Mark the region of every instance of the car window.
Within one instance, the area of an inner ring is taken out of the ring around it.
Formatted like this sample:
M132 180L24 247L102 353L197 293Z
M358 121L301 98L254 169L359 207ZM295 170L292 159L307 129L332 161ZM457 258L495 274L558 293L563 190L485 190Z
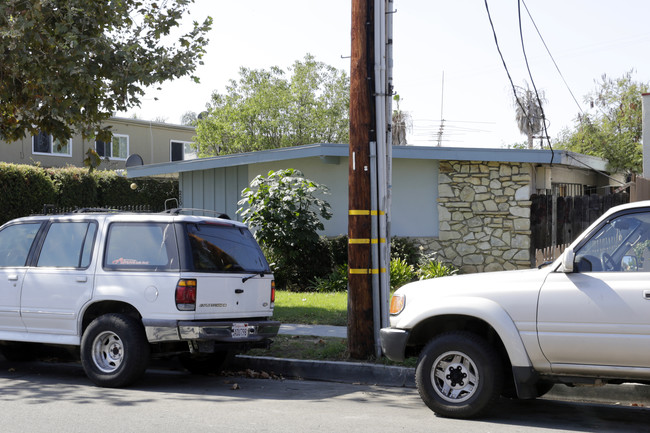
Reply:
M579 272L650 272L650 212L623 215L612 219L602 226L595 235L590 238L580 249L576 254L576 264Z
M34 223L14 224L6 227L0 231L0 267L8 267L25 266L31 246L42 224L40 223Z
M37 267L63 267L86 268L90 265L92 248L94 241L97 226L95 222L77 222L64 221L52 223L48 229L37 263Z
M171 270L179 268L178 259L178 254L173 225L165 223L112 223L109 228L106 250L104 260L104 268L111 270Z
M192 252L193 265L194 271L213 272L270 272L268 263L254 238L247 228L226 224L210 224L206 223L198 224L191 223L186 225Z

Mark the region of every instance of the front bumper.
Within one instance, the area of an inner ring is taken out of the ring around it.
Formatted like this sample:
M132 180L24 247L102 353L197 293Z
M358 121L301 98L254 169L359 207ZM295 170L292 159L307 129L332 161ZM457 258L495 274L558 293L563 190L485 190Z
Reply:
M405 360L405 351L409 335L409 331L401 329L389 328L382 328L380 331L380 339L382 351L387 358L397 362L401 362Z
M224 343L253 343L263 341L277 336L280 326L280 321L248 321L244 320L233 321L177 321L143 320L147 339L151 343L178 341L210 341Z

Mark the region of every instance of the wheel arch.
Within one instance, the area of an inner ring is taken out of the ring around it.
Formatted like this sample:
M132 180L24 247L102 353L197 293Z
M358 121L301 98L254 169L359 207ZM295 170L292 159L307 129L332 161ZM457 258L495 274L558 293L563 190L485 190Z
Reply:
M427 311L410 321L413 325L405 326L398 322L397 328L410 329L407 348L413 354L419 352L427 342L437 335L449 331L460 330L472 332L481 336L496 347L506 361L512 366L523 367L533 367L518 330L508 313L498 304L494 301L482 298L464 298L446 298L434 308Z
M105 300L103 301L96 302L90 305L85 309L81 323L81 336L90 323L98 317L105 314L115 313L130 316L140 321L142 320L142 316L138 310L132 305L126 302Z

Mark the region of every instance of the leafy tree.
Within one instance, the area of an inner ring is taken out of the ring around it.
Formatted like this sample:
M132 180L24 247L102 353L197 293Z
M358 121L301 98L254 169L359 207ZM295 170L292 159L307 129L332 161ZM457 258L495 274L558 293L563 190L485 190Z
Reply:
M596 90L586 96L585 100L595 112L580 115L573 129L564 130L559 139L558 147L585 154L597 156L608 160L610 171L621 171L639 173L642 169L642 149L641 145L642 129L642 94L648 92L649 84L636 82L632 78L633 71L629 71L619 78L613 79L603 75L597 85Z
M242 191L242 198L238 203L241 207L237 212L241 214L245 223L255 228L255 237L267 253L269 260L274 263L274 273L279 287L291 286L306 287L313 278L327 275L331 270L328 245L323 242L316 231L325 229L320 218L327 220L332 216L329 203L316 196L317 192L323 194L327 192L327 188L305 178L300 171L293 169L269 171L267 178L259 175L252 180L250 186Z
M297 60L289 70L291 77L278 67L272 67L268 70L241 68L239 81L231 80L226 89L226 94L214 92L207 106L207 113L196 121L197 127L196 141L200 157L268 149L323 142L348 142L349 78L345 72L316 61L309 53L302 62Z
M98 138L107 140L111 132L100 125L114 113L138 105L146 87L193 73L203 54L208 41L205 36L211 26L212 19L208 17L202 24L195 22L186 34L175 35L181 19L194 0L157 1L142 0L91 1L85 0L1 0L0 8L0 140L13 141L41 130L60 140L65 140L77 133L90 137L99 131Z

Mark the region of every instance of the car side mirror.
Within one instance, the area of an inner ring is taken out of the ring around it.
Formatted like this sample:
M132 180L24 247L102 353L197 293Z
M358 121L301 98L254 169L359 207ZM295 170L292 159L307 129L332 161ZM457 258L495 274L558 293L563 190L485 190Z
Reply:
M622 259L621 265L621 269L624 271L630 272L634 272L638 271L638 264L636 256L625 255Z
M567 248L562 255L562 259L561 261L562 265L560 270L565 273L570 273L574 272L574 265L575 253L572 248Z

